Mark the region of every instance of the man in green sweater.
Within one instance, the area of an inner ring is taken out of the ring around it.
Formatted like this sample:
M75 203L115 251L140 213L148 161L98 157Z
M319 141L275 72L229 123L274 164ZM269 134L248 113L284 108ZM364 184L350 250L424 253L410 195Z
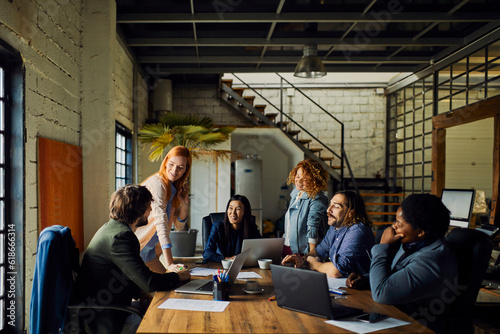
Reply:
M171 290L182 281L190 280L190 275L187 269L161 274L152 272L145 264L140 255L140 244L134 233L137 227L147 224L148 218L151 208L152 195L146 187L138 185L128 185L119 189L112 195L110 205L110 220L97 231L86 250L76 285L76 290L80 301L84 304L115 305L130 306L133 298L137 299L142 291L148 292ZM88 310L80 312L80 317L87 324L87 330L93 333L120 333L125 323L135 322L131 318L127 319L128 313L109 310ZM140 320L137 316L135 327L139 326Z

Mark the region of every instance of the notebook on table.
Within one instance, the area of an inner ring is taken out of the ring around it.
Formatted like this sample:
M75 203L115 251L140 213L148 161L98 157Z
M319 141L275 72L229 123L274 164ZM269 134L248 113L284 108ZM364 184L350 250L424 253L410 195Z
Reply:
M203 294L211 295L213 292L213 278L209 279L198 279L192 280L176 289L173 291L180 293ZM229 285L232 285L236 279L250 251L250 249L237 255L228 271L228 279Z
M326 274L313 271L278 265L271 265L272 276L277 304L280 307L332 320L336 320L352 316L363 314L363 310L344 306L334 303L331 299Z
M259 238L255 239L244 239L242 245L242 252L248 249L252 249L251 250L244 264L244 267L254 267L258 266L258 259L272 259L272 264L280 264L282 255L284 242L284 238Z

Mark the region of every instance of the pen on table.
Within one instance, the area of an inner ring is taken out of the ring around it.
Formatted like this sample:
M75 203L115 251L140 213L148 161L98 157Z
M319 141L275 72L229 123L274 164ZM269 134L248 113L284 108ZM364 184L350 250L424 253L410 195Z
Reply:
M276 296L275 295L273 296L268 299L269 301L273 301L276 300Z
M347 293L346 291L338 289L330 289L329 291L332 293L340 295L346 295Z

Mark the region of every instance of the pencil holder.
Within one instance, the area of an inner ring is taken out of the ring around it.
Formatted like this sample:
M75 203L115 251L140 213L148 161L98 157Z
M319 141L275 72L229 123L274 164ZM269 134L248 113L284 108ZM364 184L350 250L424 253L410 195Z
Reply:
M222 301L228 301L229 299L229 289L230 287L228 282L214 282L213 295L213 300Z

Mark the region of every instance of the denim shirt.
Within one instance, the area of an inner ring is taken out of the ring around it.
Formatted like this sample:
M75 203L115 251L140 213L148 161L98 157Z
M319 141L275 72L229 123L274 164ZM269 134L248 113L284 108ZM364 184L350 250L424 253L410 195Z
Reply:
M291 252L294 254L304 254L309 251L309 239L314 239L318 240L322 226L325 226L327 221L327 216L326 211L328 207L328 199L321 191L313 198L309 198L309 195L305 192L297 202L296 204L294 200L299 191L295 188L290 195L292 199L289 206L287 214L289 214L290 224L290 229L285 231L290 244Z
M375 243L375 239L371 228L362 223L358 223L348 227L342 227L338 229L332 226L329 229L326 236L323 240L316 248L316 252L322 260L329 258L337 269L341 272L344 277L353 272L361 274L366 274L369 272L370 264L369 251Z

